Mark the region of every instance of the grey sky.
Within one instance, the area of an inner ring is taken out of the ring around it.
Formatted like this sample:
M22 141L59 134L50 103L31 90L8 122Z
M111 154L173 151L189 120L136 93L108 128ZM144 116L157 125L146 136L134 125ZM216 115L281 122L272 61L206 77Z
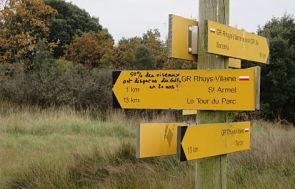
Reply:
M198 18L198 0L72 0L71 2L88 11L92 16L99 17L101 24L108 29L115 39L117 41L123 37L130 38L128 37L140 36L149 29L153 29L158 28L160 31L163 39L167 38L168 24L168 16L170 13L189 18ZM286 13L294 15L295 13L295 0L230 0L230 25L245 29L247 31L252 32L256 32L258 25L263 25L273 17L281 17Z

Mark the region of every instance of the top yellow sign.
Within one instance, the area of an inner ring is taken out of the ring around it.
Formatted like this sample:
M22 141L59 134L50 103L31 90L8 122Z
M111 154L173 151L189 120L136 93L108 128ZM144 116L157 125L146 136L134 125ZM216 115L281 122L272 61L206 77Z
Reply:
M269 56L269 47L267 39L263 37L240 30L231 27L215 22L208 20L208 44L207 49L208 53L216 54L235 58L263 63L268 64Z

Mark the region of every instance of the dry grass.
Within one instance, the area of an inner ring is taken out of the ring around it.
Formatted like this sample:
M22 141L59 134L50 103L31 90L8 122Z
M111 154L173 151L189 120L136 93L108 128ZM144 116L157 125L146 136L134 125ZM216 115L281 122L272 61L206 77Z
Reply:
M127 189L170 188L174 189L187 188L194 189L194 162L181 163L177 161L175 157L157 158L138 161L135 157L135 127L141 122L151 121L155 122L176 121L172 114L150 115L149 119L143 119L137 114L131 114L127 116L120 111L111 113L107 118L102 121L88 112L82 112L78 113L67 108L62 109L42 110L35 108L24 109L14 108L7 104L1 104L0 109L0 188L14 189L45 188L77 188L90 189L94 188L105 189L118 188ZM229 156L228 185L230 189L238 189L284 188L291 189L295 188L295 129L290 126L285 126L263 122L255 122L252 144L252 150L248 152L236 153Z
M295 130L293 126L290 126L264 122L256 122L252 138L252 150L247 152L237 153L230 155L230 180L229 178L231 188L235 188L238 183L239 188L251 189L258 188L295 189Z

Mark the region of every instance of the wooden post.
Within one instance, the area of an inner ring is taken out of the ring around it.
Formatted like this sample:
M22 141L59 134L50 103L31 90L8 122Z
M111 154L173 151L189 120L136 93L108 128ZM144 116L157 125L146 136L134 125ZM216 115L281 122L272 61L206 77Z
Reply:
M198 69L228 69L228 59L220 56L209 54L206 51L207 35L207 31L206 20L212 20L224 24L229 25L229 0L199 0L199 33L198 56ZM227 181L227 155L222 155L224 156L220 156L199 160L197 161L196 178L196 189L225 189ZM198 111L198 121L200 124L213 123L219 123L226 122L226 112L202 111Z

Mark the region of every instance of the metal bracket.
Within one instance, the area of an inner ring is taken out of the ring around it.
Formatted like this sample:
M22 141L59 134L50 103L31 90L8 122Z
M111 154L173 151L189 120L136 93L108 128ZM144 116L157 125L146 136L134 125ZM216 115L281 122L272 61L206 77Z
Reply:
M197 26L189 26L189 45L188 50L190 54L197 55L198 53L198 31L199 27Z

